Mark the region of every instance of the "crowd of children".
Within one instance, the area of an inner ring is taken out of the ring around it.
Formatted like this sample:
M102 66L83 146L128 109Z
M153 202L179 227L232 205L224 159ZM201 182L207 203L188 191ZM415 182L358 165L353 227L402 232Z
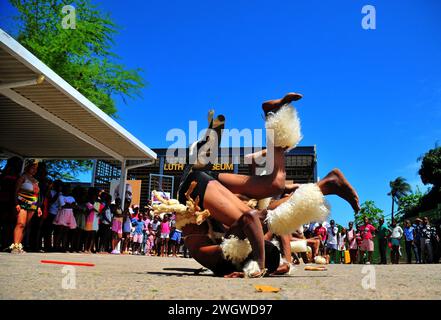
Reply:
M1 250L17 253L26 251L43 252L72 252L146 255L177 256L183 244L181 240L181 231L175 228L175 222L173 214L154 216L149 206L142 210L126 203L126 210L122 209L120 198L112 199L111 195L103 190L78 186L72 189L70 184L59 180L51 181L45 179L45 175L31 168L37 169L36 163L30 163L25 167L29 168L23 176L28 178L21 178L18 174L18 165L11 165L1 172L0 179L1 184L0 191L0 240ZM34 194L32 200L38 208L38 214L30 214L25 211L23 215L26 219L21 224L17 216L16 209L20 204L20 210L24 210L24 204L18 203L16 194L17 184L21 184L18 189L25 189L21 185L27 184L28 179ZM36 182L38 193L34 193L32 181ZM40 165L38 169L43 170L44 166ZM19 238L16 234L22 229ZM34 179L34 174L39 179Z

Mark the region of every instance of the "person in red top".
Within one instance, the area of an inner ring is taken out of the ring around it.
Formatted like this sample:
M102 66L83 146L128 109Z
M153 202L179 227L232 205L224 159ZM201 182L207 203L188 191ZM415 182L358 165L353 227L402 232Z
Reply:
M314 231L315 235L320 237L320 240L325 243L327 235L327 231L325 227L323 227L322 223L319 223L319 224Z
M368 217L364 217L364 225L360 226L360 230L362 241L360 247L361 254L361 258L362 260L366 251L368 252L368 260L365 264L371 264L372 262L372 254L374 250L374 241L373 243L374 232L376 231L375 227L370 224L369 222L369 218Z
M320 248L323 248L327 237L327 230L323 225L322 223L319 223L319 226L316 227L314 231L314 233L320 240Z

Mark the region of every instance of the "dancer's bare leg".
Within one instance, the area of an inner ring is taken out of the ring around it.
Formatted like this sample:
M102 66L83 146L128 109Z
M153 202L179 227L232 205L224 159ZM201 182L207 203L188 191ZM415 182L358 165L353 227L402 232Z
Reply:
M211 181L207 187L204 200L204 207L210 211L212 217L230 228L229 233L237 235L242 239L246 237L250 242L253 249L254 258L258 263L262 271L265 265L264 256L264 239L262 225L268 210L252 210L230 191L217 181ZM199 235L193 236L186 239L186 245L195 259L203 265L209 268L214 268L218 262L223 259L222 251L219 246L213 245L205 231ZM335 169L322 180L318 184L322 192L327 195L331 194L335 194L340 196L349 202L353 207L358 208L358 196L339 170ZM282 236L281 241L286 243L283 250L285 257L291 257L290 251L290 234L286 238ZM243 272L234 272L226 277L243 277ZM191 234L195 232L186 229L184 227L184 234ZM279 205L288 199L288 196L276 203ZM352 193L347 191L352 189L353 195L349 196ZM281 273L287 270L277 270Z
M223 173L219 174L219 181L229 190L233 193L245 195L250 198L259 199L279 195L284 191L286 186L285 183L286 174L285 165L285 149L276 147L274 150L274 168L272 173L268 175L258 176L250 176L227 173Z
M210 211L211 217L230 228L229 232L235 234L240 238L248 238L252 247L255 260L259 265L262 271L265 265L264 250L264 241L262 225L258 218L267 214L256 210L252 210L246 205L242 201L223 185L217 181L210 181L207 186L204 198L204 207Z
M317 184L324 196L325 195L336 195L347 201L351 206L356 213L360 210L358 193L355 190L347 180L343 174L339 169L334 169L326 175L326 177L319 181ZM272 201L268 207L268 209L273 210L284 202L288 200L291 194L286 194L283 198L276 200Z
M208 228L203 225L199 226L195 225L188 225L183 228L184 234L188 234L190 235L185 237L185 244L190 252L192 257L202 265L212 270L216 269L219 264L223 263L224 257L221 247L218 245L214 245L207 234ZM241 239L249 238L252 247L254 242L250 239L257 238L257 243L258 242L263 241L263 232L261 228L261 224L257 216L250 212L242 215L229 229L225 236L226 237L234 235ZM253 250L254 260L256 260L262 270L265 262L264 259L264 248L259 248L258 252ZM230 278L244 277L244 272L233 272L224 276ZM254 276L259 276L261 272L257 272Z
M297 93L287 93L283 98L279 99L271 100L267 101L262 104L262 108L266 114L269 112L273 111L273 112L284 105L287 104L291 103L292 101L296 101L302 98L303 97L301 94Z
M290 270L290 265L293 261L291 251L291 235L281 235L283 236L279 236L281 249L282 256L286 261L280 265L277 269L273 274L276 275L280 275L288 273Z
M249 176L224 173L219 175L219 181L234 193L245 195L250 198L260 199L277 195L280 195L285 189L285 180L286 176L285 165L285 159L284 154L287 149L279 147L274 147L274 149L268 150L268 149L256 154L250 155L252 158L262 156L268 156L268 152L274 152L274 168L270 174L261 176ZM285 105L302 98L302 95L297 93L288 93L283 98L267 101L262 104L262 108L266 115L270 112L275 112L280 108ZM293 186L291 186L291 191L294 191Z
M339 169L333 169L324 179L320 180L317 184L321 190L324 195L336 195L342 198L348 202L356 213L360 210L359 199L357 192L355 190L347 180L343 174Z

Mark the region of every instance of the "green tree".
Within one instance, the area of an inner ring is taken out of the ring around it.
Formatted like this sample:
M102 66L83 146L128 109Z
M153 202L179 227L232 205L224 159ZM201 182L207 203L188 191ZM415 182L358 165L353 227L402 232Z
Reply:
M355 224L360 225L364 224L364 217L368 217L371 223L377 226L379 218L383 217L383 210L379 208L375 205L375 202L371 200L367 200L361 204L361 208L359 212L354 215Z
M396 213L395 218L398 222L402 221L404 218L416 216L420 207L421 203L421 200L423 196L423 194L419 189L414 193L412 193L408 195L401 197L398 204L398 209Z
M51 160L49 161L44 161L46 165L48 177L53 180L59 179L63 181L77 181L79 180L75 177L79 175L78 174L86 172L92 169L92 161L88 160L79 160L75 161L67 160Z
M397 203L398 205L400 198L401 198L408 195L411 191L411 186L407 183L405 178L401 177L399 177L394 180L390 182L390 187L391 191L387 194L392 197L392 201L391 220L394 220L394 204Z
M133 98L140 95L141 90L145 85L140 73L141 69L128 69L118 61L119 57L112 52L113 40L118 28L108 15L102 12L89 0L74 0L69 2L75 9L75 29L64 29L62 22L67 13L62 11L67 1L57 0L8 0L17 9L18 15L13 18L17 21L18 29L17 40L26 48L101 109L111 116L116 117L117 111L114 98L120 96L125 102L127 98ZM55 161L47 161L48 170L56 176L61 176L68 180L72 179L75 174L89 170L91 165L91 161L63 161L59 163Z
M418 172L421 178L422 182L426 185L432 185L429 191L422 197L420 205L420 211L425 211L430 210L437 207L438 204L441 203L441 148L436 143L434 148L430 150L418 159L421 163L421 167Z
M62 24L63 18L67 15L61 11L67 2L60 0L9 0L18 9L18 16L14 17L18 21L19 30L17 38L19 42L101 109L111 116L115 116L117 111L113 97L120 96L124 99L128 97L135 97L145 85L140 73L140 69L130 70L118 62L119 58L112 52L113 38L117 33L117 27L108 14L103 13L89 0L78 0L72 1L75 11L76 22L75 29L64 29Z
M436 147L428 151L423 157L418 159L422 161L421 166L418 172L424 185L431 184L437 188L441 188L441 147Z

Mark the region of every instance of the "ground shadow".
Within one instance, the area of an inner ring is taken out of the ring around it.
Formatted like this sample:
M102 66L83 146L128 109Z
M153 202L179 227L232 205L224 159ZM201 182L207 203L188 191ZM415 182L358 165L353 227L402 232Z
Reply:
M197 268L199 269L191 268L163 268L164 271L178 271L176 272L165 272L161 271L153 272L147 272L145 273L154 275L171 276L176 276L180 277L185 276L208 276L212 277L213 275L214 274L207 269L205 268ZM145 274L141 272L137 274Z

